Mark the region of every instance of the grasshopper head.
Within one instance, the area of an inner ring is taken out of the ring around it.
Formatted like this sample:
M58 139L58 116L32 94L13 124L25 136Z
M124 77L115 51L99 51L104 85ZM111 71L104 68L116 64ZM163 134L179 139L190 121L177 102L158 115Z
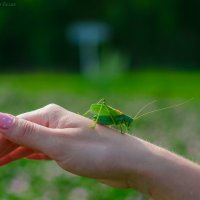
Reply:
M129 116L126 115L124 116L125 118L124 122L127 127L129 128L133 122L134 121L133 118L132 118Z

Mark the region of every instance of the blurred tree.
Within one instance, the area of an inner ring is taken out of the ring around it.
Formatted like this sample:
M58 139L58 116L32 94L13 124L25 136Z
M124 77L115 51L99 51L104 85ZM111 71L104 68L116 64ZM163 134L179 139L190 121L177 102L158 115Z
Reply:
M1 70L41 70L39 69L75 71L78 71L78 48L74 47L66 38L65 34L66 28L70 26L73 22L86 21L101 21L109 24L112 28L114 34L111 42L108 43L109 48L118 50L132 59L131 67L144 67L149 65L166 66L175 66L179 68L197 69L200 64L199 52L200 40L199 38L200 32L199 20L200 16L198 9L200 5L200 1L193 0L189 1L183 0L170 0L166 1L152 0L129 0L125 1L115 0L106 1L104 0L97 2L89 0L84 1L78 0L56 1L50 0L38 1L20 0L16 2L16 6L0 6L0 62Z

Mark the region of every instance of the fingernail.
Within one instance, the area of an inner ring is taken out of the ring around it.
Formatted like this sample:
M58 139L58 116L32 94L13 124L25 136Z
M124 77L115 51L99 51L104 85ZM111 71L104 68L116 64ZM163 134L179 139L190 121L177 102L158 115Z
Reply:
M0 113L0 128L5 129L9 129L11 126L12 128L12 126L14 122L14 117L13 117L10 115L2 113Z

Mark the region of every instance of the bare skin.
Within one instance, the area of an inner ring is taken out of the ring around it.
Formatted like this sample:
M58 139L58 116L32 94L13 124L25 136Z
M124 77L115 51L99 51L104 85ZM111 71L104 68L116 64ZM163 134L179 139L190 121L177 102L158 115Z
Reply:
M56 161L59 166L65 170L78 175L93 178L100 182L114 187L123 188L134 188L156 200L189 200L200 199L200 166L194 163L164 149L140 139L126 134L122 135L115 131L104 126L98 125L93 129L89 127L94 123L89 119L66 110L58 105L51 104L40 109L30 112L22 114L16 117L7 114L13 121L12 126L6 128L0 127L0 165L5 165L13 161L26 157L26 158L39 160L44 159L50 159Z

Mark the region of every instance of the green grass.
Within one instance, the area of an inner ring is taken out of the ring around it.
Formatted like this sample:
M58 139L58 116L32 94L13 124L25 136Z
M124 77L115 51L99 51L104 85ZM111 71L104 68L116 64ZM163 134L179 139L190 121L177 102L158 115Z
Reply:
M199 87L200 77L200 73L186 72L135 72L110 80L103 77L89 80L74 74L21 74L5 74L0 76L0 107L2 112L8 112L13 114L17 114L39 108L53 102L58 104L74 112L84 113L88 108L91 103L96 102L102 97L106 98L109 104L124 111L130 115L134 115L143 105L155 99L158 100L150 109L154 109L182 102L193 97L192 101L180 107L156 113L135 122L132 132L137 136L176 152L195 161L200 162L199 150L200 142L200 126L198 121L200 114L200 106L199 102L200 96ZM0 199L7 200L18 200L25 199L44 200L48 199L55 200L108 200L112 199L119 200L147 199L133 190L124 190L114 189L87 178L80 177L72 175L60 169L54 162L34 161L28 161L24 159L0 168Z
M103 91L107 94L114 93L129 95L129 93L137 95L154 95L158 96L183 97L187 96L200 97L200 93L197 93L200 80L200 73L192 72L172 72L168 71L164 72L154 72L149 71L145 72L137 72L121 76L117 78L109 80L109 79L100 77L96 79L92 80L85 79L75 74L68 75L64 74L56 74L58 75L50 74L28 74L18 75L14 74L10 75L1 75L1 81L0 79L1 88L14 88L14 90L22 92L29 93L35 92L37 94L44 92L55 90L61 92L65 91L70 92L81 94L85 93L98 93Z

